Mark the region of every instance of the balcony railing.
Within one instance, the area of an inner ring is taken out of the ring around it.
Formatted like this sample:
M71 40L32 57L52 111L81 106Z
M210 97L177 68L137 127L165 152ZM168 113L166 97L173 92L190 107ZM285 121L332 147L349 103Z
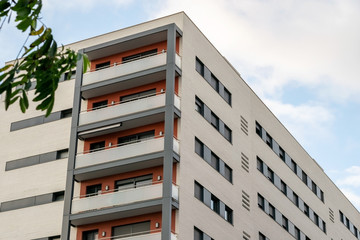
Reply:
M163 136L155 136L155 137L121 144L107 148L98 149L94 152L86 152L77 154L76 158L75 169L109 162L110 162L134 157L163 151L164 149L164 140ZM178 154L180 153L179 144L179 140L174 138L173 150Z
M162 190L163 186L162 182L154 182L149 184L130 188L117 190L107 191L106 193L93 196L83 197L79 196L74 198L72 204L72 214L83 212L91 210L97 210L111 207L124 205L132 203L140 202L148 200L158 199L163 196ZM178 186L173 183L172 192L172 196L174 200L178 201Z
M131 101L121 102L115 102L110 104L105 107L100 108L96 109L91 109L91 111L84 111L80 113L79 122L79 126L85 125L114 118L121 116L124 116L141 112L148 110L154 109L165 106L165 92L159 92L159 93L148 95L133 99ZM176 94L174 97L174 105L180 110L180 99Z
M127 62L121 63L116 63L109 67L86 73L83 76L83 86L87 85L118 77L153 68L165 65L167 60L166 58L167 54L164 50L155 55L149 56L145 56L138 59ZM176 54L175 63L181 69L181 57Z
M118 236L108 237L98 239L100 240L115 240L119 239L124 240L161 240L161 229L157 230L149 231L146 232L133 234L130 234ZM175 233L171 233L171 240L177 240L177 236Z

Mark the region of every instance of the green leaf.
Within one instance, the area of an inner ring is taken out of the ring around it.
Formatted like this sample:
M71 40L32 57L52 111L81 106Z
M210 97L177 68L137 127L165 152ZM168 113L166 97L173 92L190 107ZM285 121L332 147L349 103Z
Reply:
M16 97L9 101L8 105L6 109L11 105L16 102L19 97L20 96L16 96Z
M47 28L43 34L32 43L30 45L31 49L32 48L37 46L46 40L49 34L51 34L51 29L49 28Z
M23 92L22 96L23 98L22 97L24 104L25 108L27 109L29 107L29 103L28 98L26 94L26 92L24 89Z
M19 103L20 107L21 110L23 114L24 112L25 114L26 109L24 101L21 97L20 99Z
M17 16L15 21L19 21L24 19L28 17L30 15L31 11L32 10L26 7L25 8L21 8L21 9L17 11Z
M57 49L57 45L56 41L53 41L53 43L49 51L49 54L47 54L51 57L54 57L56 54Z
M90 62L87 55L85 54L83 54L83 73L87 72L87 69L90 68Z
M5 65L2 69L1 67L0 72L4 72L5 71L11 67L15 66L12 64L7 64L9 65Z
M30 35L32 36L36 35L40 35L44 30L44 26L40 26L42 27L38 30L37 31L33 30L35 31L31 31Z
M11 6L8 0L1 0L0 3L0 12L2 12Z
M26 18L20 22L16 27L23 32L27 30L31 23L32 22L30 18Z

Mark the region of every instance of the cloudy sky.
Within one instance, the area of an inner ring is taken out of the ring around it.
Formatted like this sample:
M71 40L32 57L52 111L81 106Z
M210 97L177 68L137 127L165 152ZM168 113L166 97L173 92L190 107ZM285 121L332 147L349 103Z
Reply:
M241 74L243 78L319 164L358 209L360 209L360 32L360 0L186 0L109 0L105 1L91 0L45 0L43 11L43 20L47 26L52 27L58 43L66 44L181 11L185 12L223 55L228 59ZM15 58L26 37L14 30L13 24L5 25L0 32L0 64Z

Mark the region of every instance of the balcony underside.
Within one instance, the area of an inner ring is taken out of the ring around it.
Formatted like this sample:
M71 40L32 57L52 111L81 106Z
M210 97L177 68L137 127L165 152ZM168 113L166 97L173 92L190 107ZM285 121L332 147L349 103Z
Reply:
M162 208L162 198L158 198L160 199L156 199L144 202L130 204L126 205L103 209L91 211L75 214L70 214L70 221L73 226L77 226L82 225L95 223L108 221L125 218L147 214L161 212ZM178 203L175 201L173 201L172 208L174 209L178 209Z
M163 165L164 152L157 152L159 153L154 153L116 161L111 162L107 162L102 164L85 167L74 170L74 177L76 181L82 181L113 175L122 173L127 172L159 166ZM180 161L180 156L174 152L173 161L175 163Z

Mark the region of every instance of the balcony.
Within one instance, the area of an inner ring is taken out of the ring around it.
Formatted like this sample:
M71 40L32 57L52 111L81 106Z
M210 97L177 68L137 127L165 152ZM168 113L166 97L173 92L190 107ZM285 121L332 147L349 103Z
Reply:
M109 238L101 238L98 240L114 240L118 239L125 240L161 240L161 230L156 230L156 232L152 233L145 233L140 235L130 236L126 236L124 235L120 236L116 236ZM171 240L176 240L178 239L176 234L172 233L171 234Z
M140 98L130 101L113 105L110 105L104 108L96 109L91 110L93 111L84 111L80 113L79 122L79 126L81 126L94 123L111 119L118 117L123 116L139 113L145 111L163 107L165 107L165 95L163 91L162 93L155 95L143 96ZM180 111L180 98L175 94L174 99L175 108L176 106Z
M73 199L72 206L72 214L88 211L98 210L124 205L151 200L158 199L162 198L163 194L162 195L163 184L160 182L158 182L153 184L139 187L120 190L115 192L111 192L94 196L88 197L79 198L79 197ZM174 200L178 201L178 187L173 183L172 192L172 196Z
M152 56L147 56L139 59L124 63L118 64L114 64L113 66L95 71L90 72L83 74L83 86L84 86L108 80L127 75L146 70L155 68L166 65L167 57L167 52L161 52L157 54ZM181 57L176 53L175 63L181 70Z
M163 136L155 136L157 137L141 140L143 141L135 141L120 145L94 152L88 153L83 153L77 154L76 158L75 169L106 163L116 161L123 160L135 157L154 153L164 151L164 140ZM179 154L179 141L174 138L174 144L173 149L175 153Z

